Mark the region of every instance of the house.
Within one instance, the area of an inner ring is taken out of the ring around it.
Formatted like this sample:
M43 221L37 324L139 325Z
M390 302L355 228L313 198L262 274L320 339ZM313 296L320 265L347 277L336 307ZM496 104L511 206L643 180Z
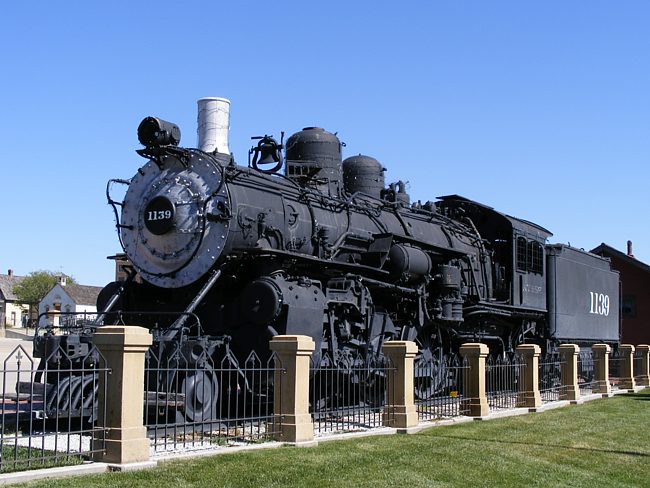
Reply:
M81 320L91 320L95 318L97 310L96 305L97 298L103 287L90 286L68 283L66 278L63 274L57 283L45 296L39 304L39 316L48 312L48 322L54 326L58 326L65 322Z
M24 277L14 275L13 270L9 269L6 275L0 273L0 327L12 326L10 327L26 326L29 314L29 304L20 302L13 291L13 287L22 281Z
M632 241L627 241L627 253L622 252L604 243L590 251L601 256L610 258L613 268L620 272L621 294L622 343L635 345L642 344L650 344L650 266L636 259L632 251Z

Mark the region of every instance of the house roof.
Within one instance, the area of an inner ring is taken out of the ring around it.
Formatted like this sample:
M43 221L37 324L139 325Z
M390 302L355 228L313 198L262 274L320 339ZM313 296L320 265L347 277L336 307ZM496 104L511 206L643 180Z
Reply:
M75 284L68 284L63 287L64 290L77 305L96 305L97 298L102 288L102 287L91 286Z
M14 286L22 281L24 277L12 275L0 274L0 298L9 301L17 301L18 299L12 290Z
M642 270L650 273L650 266L625 253L621 252L610 246L604 243L602 243L591 251L592 253L611 257L615 257Z

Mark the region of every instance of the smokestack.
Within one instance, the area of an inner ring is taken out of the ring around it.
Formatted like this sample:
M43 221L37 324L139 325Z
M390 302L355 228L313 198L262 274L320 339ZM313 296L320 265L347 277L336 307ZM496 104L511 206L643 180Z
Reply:
M627 254L629 257L634 258L633 251L633 247L632 242L633 241L629 240L627 242Z
M11 279L13 276L13 271L12 269L8 269L8 275Z
M230 101L224 98L210 97L198 99L198 127L197 131L198 139L198 148L205 152L216 152L230 155L230 151L228 143L229 133L229 123Z

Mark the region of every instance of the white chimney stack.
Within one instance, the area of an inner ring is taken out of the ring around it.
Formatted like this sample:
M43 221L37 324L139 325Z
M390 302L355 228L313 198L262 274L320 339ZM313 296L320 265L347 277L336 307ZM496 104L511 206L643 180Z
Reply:
M198 127L197 131L198 137L198 148L203 151L208 152L215 152L226 154L230 154L228 141L229 137L229 123L230 101L224 98L210 97L198 99Z

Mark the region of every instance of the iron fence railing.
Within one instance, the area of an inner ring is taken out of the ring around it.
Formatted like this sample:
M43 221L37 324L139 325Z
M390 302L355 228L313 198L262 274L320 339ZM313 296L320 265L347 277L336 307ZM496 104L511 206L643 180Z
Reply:
M595 358L591 350L587 351L580 351L578 358L578 384L581 395L588 395L598 390L597 389L598 383L596 375L599 360Z
M60 336L77 335L89 335L95 332L98 325L96 313L80 312L70 312L50 311L41 313L36 320L34 326L35 331L34 334L36 337L50 335Z
M619 386L621 382L622 375L623 369L623 365L625 358L621 355L619 350L615 349L609 356L609 379L610 385L612 390L619 390Z
M637 385L644 376L643 368L644 352L639 351L635 350L633 357L633 375Z
M170 350L165 350L164 344L149 350L145 356L145 423L151 440L154 454L213 448L225 445L253 443L272 439L279 431L279 420L273 416L273 395L280 392L282 367L277 356L260 357L252 351L245 360L240 362L231 351L226 349L220 354L201 347L200 341L187 344L169 343Z
M390 421L384 412L390 408L389 399L395 396L389 394L389 389L396 388L388 379L394 367L386 356L368 357L361 353L344 357L340 356L335 361L328 354L322 357L312 358L310 372L310 412L314 421L315 436L333 432L354 432L390 425Z
M519 392L519 385L525 365L518 354L504 354L506 355L489 356L486 362L486 393L488 404L491 410L515 408L517 404L517 400Z
M548 352L543 356L539 358L539 389L541 398L544 403L556 401L560 400L560 395L562 388L562 370L563 364L559 352Z
M103 357L95 347L90 346L84 355L70 354L69 350L58 348L50 351L38 364L22 346L17 346L3 361L0 415L0 472L5 472L80 463L105 449L106 432L104 420L99 418L99 412L105 411L105 405L99 405L99 398L106 399L106 392L99 392L100 384L106 385L106 375L110 372Z
M467 404L464 400L467 389L466 383L470 369L468 360L456 355L433 356L421 353L415 360L414 387L415 400L419 421L427 421L462 416L468 413Z

